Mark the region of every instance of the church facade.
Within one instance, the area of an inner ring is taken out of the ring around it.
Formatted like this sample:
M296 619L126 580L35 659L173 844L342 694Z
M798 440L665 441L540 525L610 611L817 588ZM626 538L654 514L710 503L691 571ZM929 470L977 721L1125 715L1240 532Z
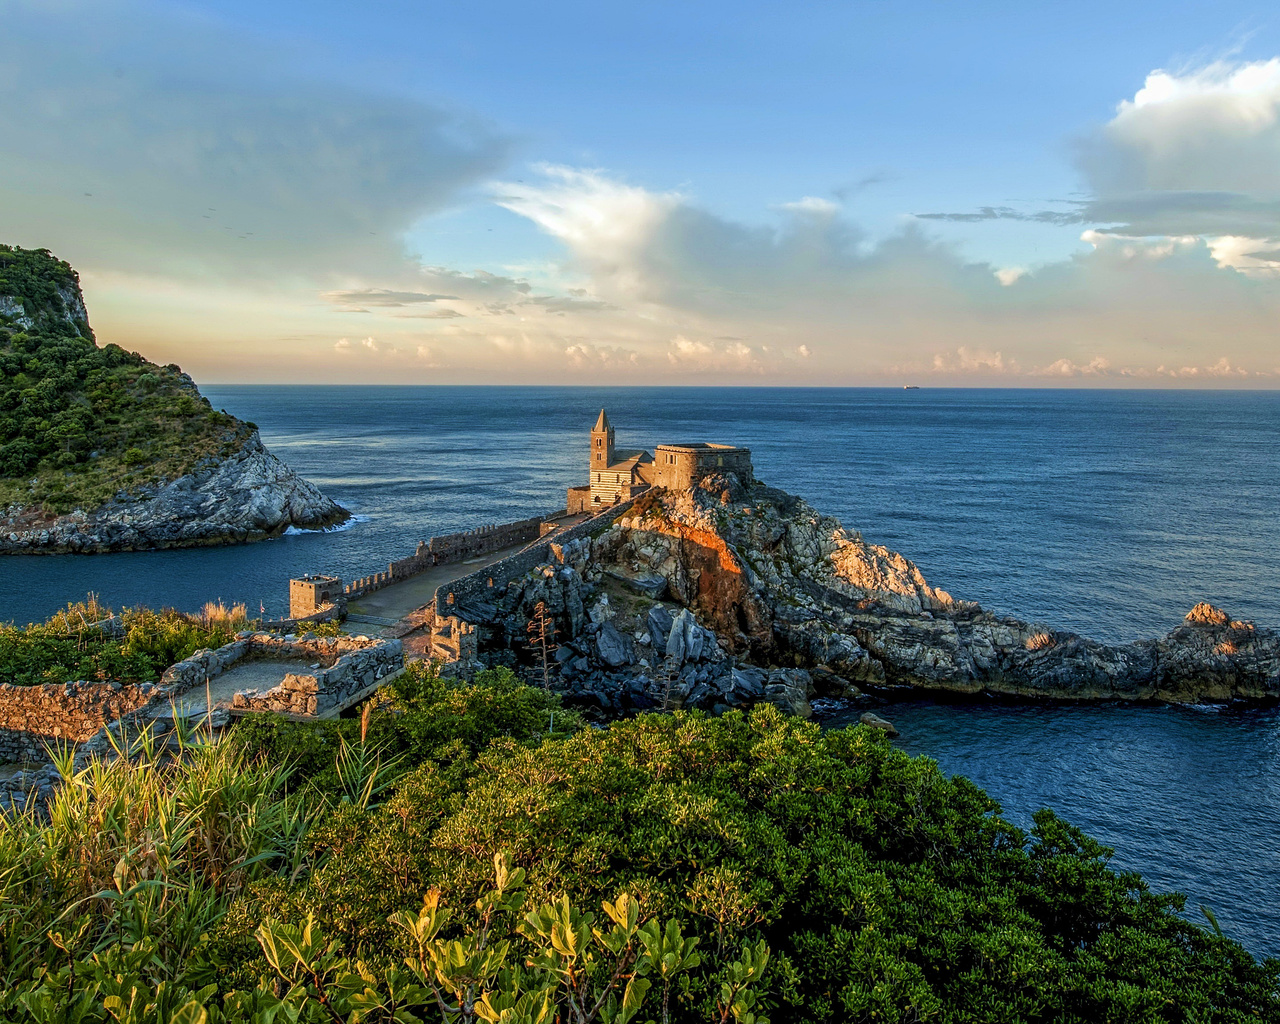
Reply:
M746 485L753 481L753 471L749 449L728 445L701 442L659 445L653 454L643 450L625 450L616 448L614 428L603 408L590 435L589 481L587 486L568 488L567 507L570 513L599 511L637 496L652 487L680 490L693 487L707 475L718 472L733 472Z

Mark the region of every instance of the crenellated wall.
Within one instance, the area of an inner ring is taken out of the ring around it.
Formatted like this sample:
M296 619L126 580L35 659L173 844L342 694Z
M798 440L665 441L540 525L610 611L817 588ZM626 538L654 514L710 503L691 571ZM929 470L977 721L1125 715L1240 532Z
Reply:
M484 526L472 530L434 537L419 543L414 555L389 563L387 570L356 579L345 587L346 598L354 599L415 575L434 566L449 564L538 539L546 517L540 516L510 523Z

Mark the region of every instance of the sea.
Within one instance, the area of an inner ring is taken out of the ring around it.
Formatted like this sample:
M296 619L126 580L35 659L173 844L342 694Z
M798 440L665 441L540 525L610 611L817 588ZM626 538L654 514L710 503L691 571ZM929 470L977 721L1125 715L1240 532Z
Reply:
M1201 599L1265 627L1280 628L1280 392L1111 390L268 386L204 386L213 405L257 424L268 447L355 515L346 527L237 547L93 556L26 556L0 559L0 621L34 621L91 592L110 605L195 608L215 598L274 615L286 610L288 579L310 571L361 577L411 553L420 538L561 509L566 486L586 482L587 435L601 407L607 408L621 448L706 439L751 447L757 475L915 561L931 584L992 610L1117 643L1165 634ZM944 771L969 776L999 801L1007 818L1027 828L1036 809L1047 806L1114 850L1113 867L1141 872L1153 889L1187 894L1187 917L1205 924L1202 906L1256 956L1280 956L1280 710L1239 706L1059 706L980 701L899 700L829 707L822 722L837 727L871 707L899 727L901 749L935 759Z

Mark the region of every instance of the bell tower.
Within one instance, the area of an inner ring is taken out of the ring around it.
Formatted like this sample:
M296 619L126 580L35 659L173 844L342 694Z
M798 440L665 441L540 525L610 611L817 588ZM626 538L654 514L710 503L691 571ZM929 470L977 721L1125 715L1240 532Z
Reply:
M603 471L614 462L614 453L615 441L614 428L610 423L603 407L591 434L591 455L590 468L592 472Z

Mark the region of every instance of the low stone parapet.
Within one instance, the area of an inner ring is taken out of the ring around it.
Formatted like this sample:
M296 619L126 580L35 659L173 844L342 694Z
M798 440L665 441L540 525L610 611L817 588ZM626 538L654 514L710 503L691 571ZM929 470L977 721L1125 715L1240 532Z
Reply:
M244 691L235 694L231 701L232 710L240 712L271 712L317 717L336 712L399 671L404 666L403 647L400 641L362 637L327 638L305 640L259 635L248 638L249 652L253 657L275 660L306 660L316 663L312 671L286 673L280 684L264 692Z

